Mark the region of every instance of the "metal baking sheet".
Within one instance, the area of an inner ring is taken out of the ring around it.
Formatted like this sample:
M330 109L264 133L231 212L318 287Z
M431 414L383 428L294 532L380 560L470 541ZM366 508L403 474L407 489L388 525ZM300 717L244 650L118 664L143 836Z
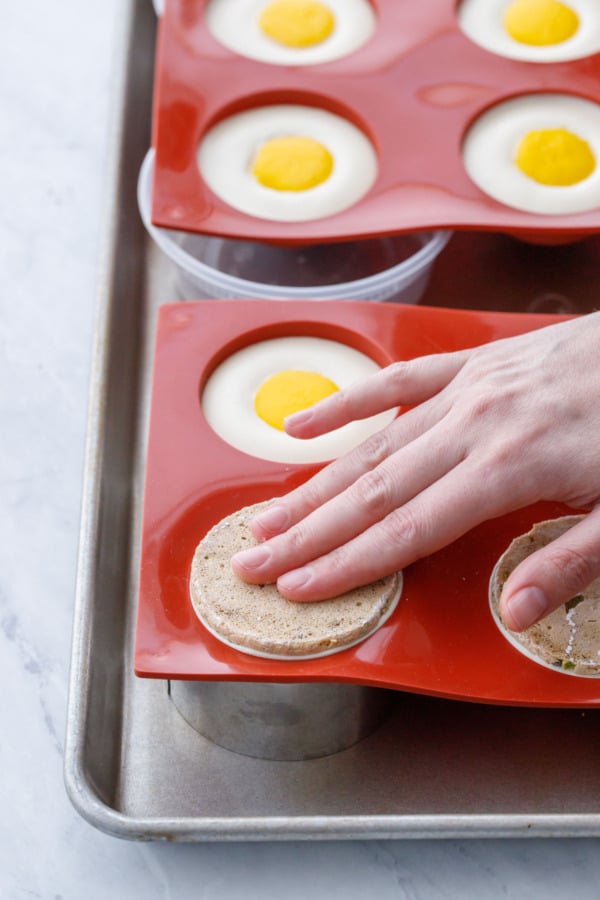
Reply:
M152 340L157 304L179 299L173 273L147 239L136 209L135 188L138 171L149 143L155 26L150 0L130 0L124 4L121 55L116 59L115 112L106 239L102 262L90 401L65 758L66 789L77 810L98 829L127 839L176 841L541 836L600 836L600 711L506 708L396 693L390 718L369 737L342 753L310 761L278 762L249 758L220 748L199 735L181 717L170 700L167 682L133 676L132 638L136 599L140 519ZM439 260L423 304L551 312L590 311L600 295L600 239L554 248L529 246L503 236L462 233L454 236Z

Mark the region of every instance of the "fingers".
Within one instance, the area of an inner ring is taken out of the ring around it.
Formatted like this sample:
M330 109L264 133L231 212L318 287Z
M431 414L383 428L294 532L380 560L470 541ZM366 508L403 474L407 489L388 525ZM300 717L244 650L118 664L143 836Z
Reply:
M443 423L447 404L442 404L435 398L431 402L409 410L381 431L374 434L348 454L331 463L302 485L278 500L254 517L250 525L254 537L261 542L284 532L332 499L339 496L404 448L410 448L413 443ZM459 444L440 443L440 454L446 460L439 462L435 449L437 437L433 433L431 449L418 447L403 458L398 474L385 465L392 482L409 471L409 462L414 459L418 469L409 479L413 494L418 484L428 485L436 473L443 474L453 461L460 458ZM360 494L355 509L347 509L351 521L359 513L363 498ZM429 475L421 474L421 469L429 467ZM369 483L362 482L360 487L367 488ZM370 492L366 499L374 500ZM409 497L402 493L403 500Z
M455 540L489 514L484 506L473 502L468 465L462 462L443 478L433 484L411 501L344 545L298 569L286 573L277 580L278 589L283 596L296 601L311 601L335 596L401 569Z
M311 407L287 417L285 421L285 429L290 435L300 438L310 438L339 427L351 421L366 418L397 406L406 406L421 403L436 394L451 381L465 363L469 350L452 353L441 353L395 363L359 382L333 394Z
M312 511L343 491L365 472L374 468L395 451L397 442L395 421L387 427L371 436L356 448L328 465L311 478L309 482L290 492L255 517L250 524L252 533L257 540L264 540L281 533L305 517ZM411 430L409 426L406 430L410 438Z
M254 535L265 543L234 558L232 565L241 578L257 583L277 581L281 594L294 600L322 600L387 574L441 548L482 521L540 499L556 498L570 502L581 495L581 485L598 498L596 466L581 466L581 477L572 476L573 447L589 443L590 409L595 410L594 392L584 388L584 397L593 397L587 405L578 401L587 361L575 384L555 380L566 340L550 340L554 354L542 353L545 365L540 365L534 337L514 344L507 341L463 353L429 357L386 370L311 409L308 420L293 419L293 431L308 436L394 404L418 403L349 454L326 467L302 487L273 504L251 524ZM558 540L522 563L506 582L500 612L509 628L521 629L543 617L585 587L600 570L600 513L595 513ZM559 424L568 424L557 434L551 423L558 395L561 400ZM511 349L516 346L527 351L520 356Z
M503 498L479 497L480 488L474 481L470 465L465 460L410 500L353 538L290 572L289 552L284 535L256 548L271 555L262 558L263 574L280 566L283 573L276 581L281 594L291 600L310 601L332 597L400 569L450 543L478 523L494 515Z
M457 465L461 457L460 444L448 444L444 426L437 426L426 434L427 453L423 451L423 436L385 459L380 465L352 480L347 488L303 518L284 533L274 537L268 543L243 551L232 558L232 566L235 572L245 580L257 583L273 583L282 573L303 565L315 557L320 556L349 541L406 503ZM270 511L282 509L279 502Z
M374 434L353 450L323 468L307 482L279 499L255 517L251 523L251 530L256 540L263 541L283 532L325 503L340 494L366 473L373 470L398 451L420 437L434 425L442 420L449 404L435 398L431 402L407 411L385 428Z
M521 631L534 624L585 589L600 573L600 506L596 506L587 516L555 540L529 556L515 568L505 583L500 600L500 615L507 629Z
M397 405L422 404L407 411L386 428L375 434L352 451L323 469L306 484L296 489L255 517L251 524L252 533L260 542L281 533L349 486L364 473L373 469L394 452L420 435L432 424L442 419L449 405L436 396L452 379L464 364L468 351L448 354L439 354L392 365L359 383L286 420L286 428L294 436L307 438L341 426L354 419L376 414ZM298 418L306 414L315 418L302 424ZM431 397L439 402L425 402Z

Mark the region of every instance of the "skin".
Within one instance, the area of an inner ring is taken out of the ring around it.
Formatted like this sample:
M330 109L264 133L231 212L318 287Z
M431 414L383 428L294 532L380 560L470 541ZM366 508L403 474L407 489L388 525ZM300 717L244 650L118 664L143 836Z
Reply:
M382 431L320 471L305 484L276 501L252 521L251 528L260 545L232 557L232 568L239 577L252 583L276 583L283 597L303 602L328 598L398 570L445 546L481 522L541 500L559 501L588 513L580 524L521 563L506 581L501 600L501 615L507 627L518 632L532 625L578 593L600 573L600 312L592 314L457 353L440 354L397 363L285 420L286 432L298 438L309 438L397 405L411 407Z

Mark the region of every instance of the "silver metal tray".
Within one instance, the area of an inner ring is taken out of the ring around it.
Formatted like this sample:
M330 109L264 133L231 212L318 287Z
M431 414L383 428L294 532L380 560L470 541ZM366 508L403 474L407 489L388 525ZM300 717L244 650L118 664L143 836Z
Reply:
M130 0L124 5L121 55L116 60L115 114L108 222L99 291L99 311L91 386L65 762L66 790L79 813L101 830L123 838L183 841L424 837L600 836L600 711L556 710L492 707L397 694L391 717L369 737L349 749L319 760L277 762L250 758L222 749L199 735L181 717L170 700L166 682L135 678L132 666L132 633L135 615L140 513L154 312L158 304L176 299L172 273L147 239L136 209L135 184L150 135L155 19L149 0ZM440 258L423 304L535 311L588 311L600 298L600 241L596 238L575 245L553 248L529 246L495 234L456 234Z

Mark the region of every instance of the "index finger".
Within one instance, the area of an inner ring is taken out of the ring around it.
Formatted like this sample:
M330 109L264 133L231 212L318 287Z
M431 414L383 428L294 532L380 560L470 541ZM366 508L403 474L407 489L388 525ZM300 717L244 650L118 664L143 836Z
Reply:
M441 391L455 376L465 363L470 351L455 351L457 352L435 354L404 361L397 361L362 380L330 395L326 398L310 407L287 417L284 423L286 432L297 438L310 438L342 426L351 421L366 418L397 406L412 406L423 402Z

